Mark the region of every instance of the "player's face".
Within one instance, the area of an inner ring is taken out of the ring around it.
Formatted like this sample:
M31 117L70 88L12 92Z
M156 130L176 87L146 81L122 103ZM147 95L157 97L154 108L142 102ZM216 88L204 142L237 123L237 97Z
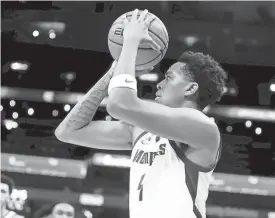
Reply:
M59 204L54 208L52 213L53 217L54 218L74 218L74 209L71 205L62 203L60 204Z
M8 185L4 183L0 183L1 195L1 206L5 205L9 199L10 193L9 187Z
M170 107L181 107L183 104L185 100L185 94L184 94L190 82L189 78L185 75L183 71L185 64L180 62L176 62L178 63L173 64L168 70L165 75L165 79L163 79L158 85L157 83L158 92L157 90L155 101Z

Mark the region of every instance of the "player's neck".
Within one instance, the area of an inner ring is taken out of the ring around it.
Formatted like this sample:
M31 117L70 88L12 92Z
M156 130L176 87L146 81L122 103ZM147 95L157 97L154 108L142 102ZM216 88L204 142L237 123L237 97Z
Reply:
M201 109L196 102L192 101L185 101L184 103L183 101L182 107L184 107L196 109L201 111Z

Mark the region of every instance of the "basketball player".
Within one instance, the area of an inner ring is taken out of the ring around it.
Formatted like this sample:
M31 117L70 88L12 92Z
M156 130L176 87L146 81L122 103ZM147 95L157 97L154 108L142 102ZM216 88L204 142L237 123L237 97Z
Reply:
M19 215L13 211L11 211L7 208L7 204L10 198L10 196L12 192L14 185L14 183L11 178L8 177L2 174L1 175L1 183L0 187L1 191L1 218L22 218L24 217Z
M145 15L149 12L145 9L137 19L138 10L134 10L130 23L125 19L124 39L123 48L118 62L113 64L110 69L77 104L57 128L55 134L59 140L66 142L99 149L122 150L132 150L130 180L130 218L206 218L206 204L211 176L220 156L221 142L219 130L215 123L202 112L206 106L215 102L222 96L227 75L217 62L208 55L200 53L187 52L182 54L178 61L169 68L164 79L158 84L155 102L146 101L137 97L135 62L140 41L149 43L154 49L158 49L158 45L148 36L148 26L154 18ZM92 121L100 102L108 95L107 111L115 118L122 121Z

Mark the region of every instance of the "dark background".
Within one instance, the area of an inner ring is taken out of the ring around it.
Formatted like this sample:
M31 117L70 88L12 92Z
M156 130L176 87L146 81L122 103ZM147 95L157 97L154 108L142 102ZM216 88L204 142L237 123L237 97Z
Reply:
M226 94L217 105L240 106L275 111L275 97L268 87L275 82L275 27L275 2L130 2L63 2L2 2L2 21L1 56L2 72L1 87L34 89L56 91L85 93L90 89L109 67L112 61L107 45L107 35L112 22L123 13L137 8L142 9L146 8L155 14L165 23L170 37L169 48L166 57L157 68L161 74L177 59L181 52L188 50L198 51L210 54L220 62L229 75L228 88L232 88L234 92ZM10 107L10 98L1 98L2 109L1 114L2 126L1 130L2 153L61 158L90 161L95 153L102 152L112 154L131 155L126 151L105 151L80 147L58 141L53 134L55 128L67 114L63 108L65 104L56 102L40 102L21 99L16 101L16 106ZM250 119L253 124L251 128L246 128L244 119L214 117L222 134L224 146L221 160L216 168L215 173L274 178L275 172L275 149L274 122L268 120L262 121ZM89 164L87 176L85 179L65 178L4 171L15 180L17 186L30 192L35 188L42 190L66 190L70 192L104 193L104 195L127 197L129 169L111 168ZM267 210L274 210L274 196L246 195L211 191L208 202L210 206L247 208L261 211L259 217L267 217ZM127 217L127 204L125 208L107 207L97 207L89 208L100 217L108 217L109 212L118 217ZM55 39L49 39L48 30L42 27L41 22L63 22L66 26L65 30L55 29L57 35ZM157 81L152 83L139 81L140 97L153 98ZM43 205L53 202L29 199L27 204L31 211L25 213L31 216ZM4 120L12 119L12 112L18 112L20 117L16 119L19 125L16 129L5 129ZM14 61L25 61L30 68L26 71L13 71L9 65ZM197 37L199 42L191 46L185 43L183 39L191 35ZM107 113L104 107L100 107L94 119L105 119ZM255 135L255 127L262 127L262 135ZM28 115L27 111L31 106L35 111L33 116ZM36 38L31 34L35 30L40 30L40 35ZM58 116L53 117L52 110L59 110ZM84 205L75 204L80 212ZM74 79L68 80L68 74L74 75ZM227 131L228 126L232 126L232 132ZM239 212L237 217L246 217ZM230 217L230 214L217 217ZM247 186L245 182L239 186Z

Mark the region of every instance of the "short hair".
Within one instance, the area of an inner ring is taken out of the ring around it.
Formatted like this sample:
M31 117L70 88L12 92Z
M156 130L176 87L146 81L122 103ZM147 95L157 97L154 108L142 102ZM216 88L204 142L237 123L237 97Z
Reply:
M5 175L1 174L1 183L7 184L8 185L10 194L11 194L13 189L14 189L14 184L13 180L9 177Z
M205 55L199 52L193 52L189 51L183 53L180 57L178 61L186 64L187 70L187 76L194 82L198 83L199 89L199 105L203 108L210 104L212 104L220 100L225 90L226 82L227 78L227 74L217 61L216 61L209 55Z
M74 209L72 210L75 211L75 208L70 204L66 202L60 202L62 203L58 203L54 205L53 205L52 209L52 213L57 207L64 206L65 205L70 207Z

